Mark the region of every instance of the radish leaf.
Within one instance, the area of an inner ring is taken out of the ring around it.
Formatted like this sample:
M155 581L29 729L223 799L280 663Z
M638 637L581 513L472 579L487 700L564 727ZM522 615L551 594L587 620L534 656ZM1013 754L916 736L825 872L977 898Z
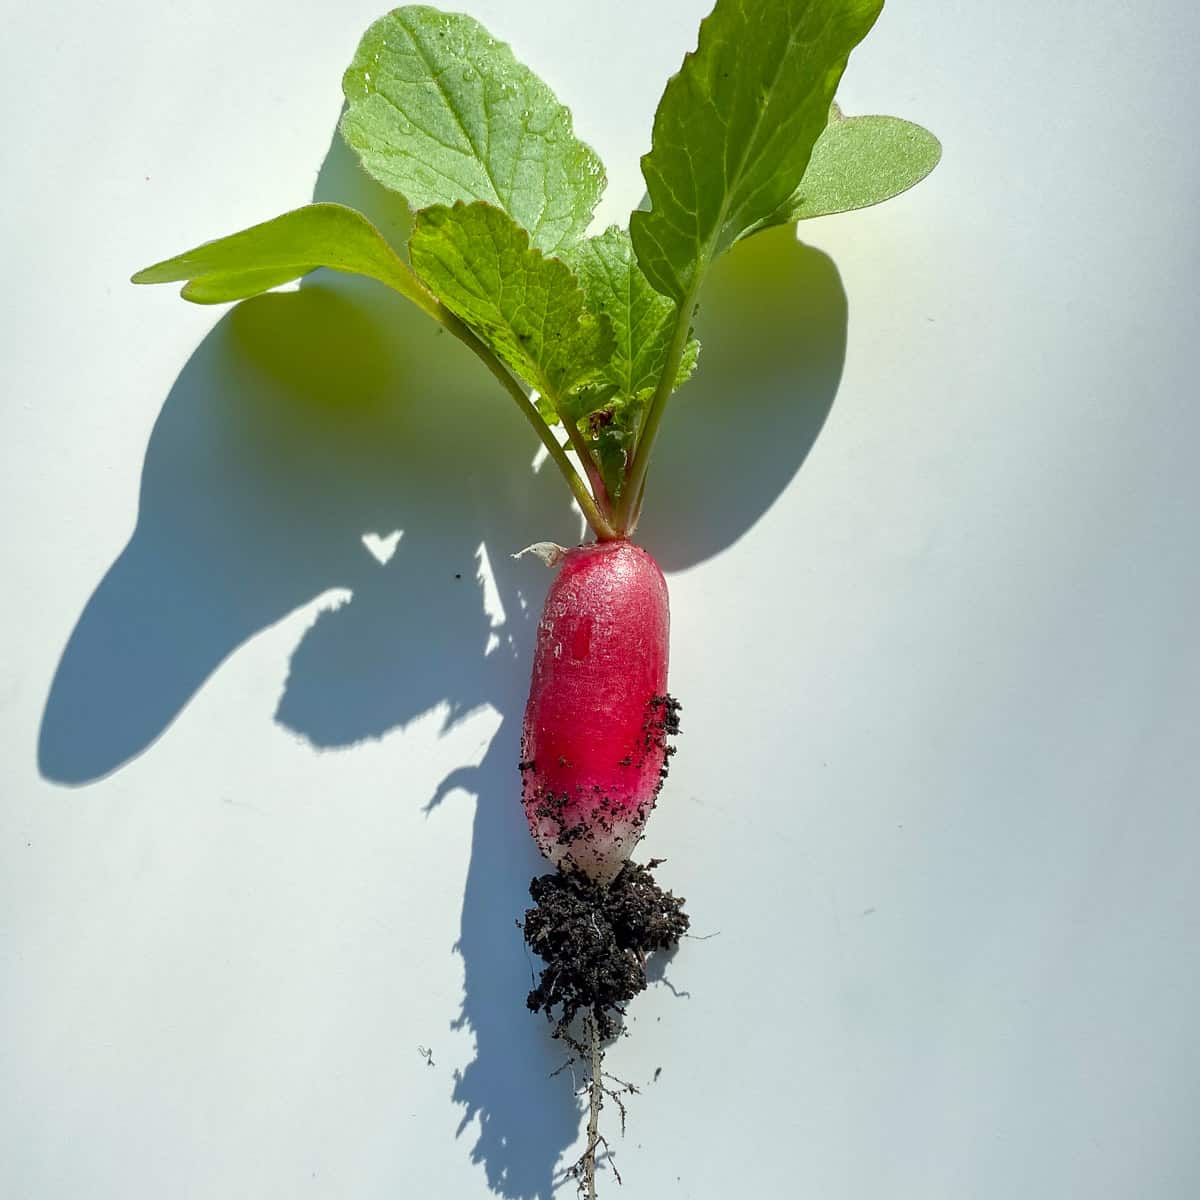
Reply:
M641 160L652 209L632 213L630 231L639 262L654 288L682 303L693 299L710 261L777 211L799 187L814 145L824 128L831 103L851 49L866 35L881 9L882 0L720 0L700 27L697 51L686 55L680 72L668 82L655 116L651 151Z
M426 308L433 302L408 268L369 220L354 210L337 204L313 204L211 242L139 271L131 280L139 285L188 280L180 294L195 303L218 303L247 298L297 278L321 266L375 278Z
M864 208L883 202L911 188L934 169L941 157L941 145L935 136L916 123L889 116L865 116L845 117L835 103L831 108L829 123L815 144L809 164L799 188L777 212L759 224L760 228Z
M666 363L675 324L675 305L652 287L638 265L628 233L613 226L600 235L577 243L565 256L578 275L593 311L607 315L614 326L615 350L603 374L623 398L644 400L653 392ZM689 341L675 383L676 388L688 379L696 365L700 345L694 338Z
M643 405L628 405L629 412L618 406L614 411L612 423L606 425L599 421L593 421L587 432L587 446L595 457L610 497L617 500L624 488L626 467L636 440L636 431Z
M612 323L615 345L600 382L580 390L561 407L563 422L573 422L585 445L596 461L610 499L618 498L624 487L626 467L637 443L647 399L652 395L666 366L676 325L676 305L654 289L639 268L628 233L613 226L600 235L583 241L571 248L565 256L577 272L592 310L607 317ZM689 337L675 379L675 388L683 385L696 367L700 343Z
M579 434L583 445L596 461L610 499L615 501L624 489L626 467L636 447L645 408L645 399L632 399L620 393L615 384L604 383L586 387L560 405L563 424L572 423Z
M368 172L384 185L403 194L414 209L481 200L500 207L529 232L532 245L549 253L583 235L606 182L603 167L593 150L574 136L570 114L543 82L473 18L420 6L395 9L368 28L342 81L348 107L340 129Z
M669 397L695 370L699 348L691 328L699 289L713 258L758 229L879 203L918 182L939 161L940 144L921 127L889 117L844 118L832 100L851 52L877 19L884 0L716 0L678 74L668 81L655 115L651 150L640 160L648 192L628 228L584 237L606 183L603 165L573 131L571 115L543 82L473 18L419 5L398 8L370 26L341 82L347 102L339 130L368 173L417 212L406 263L365 216L338 204L312 204L139 271L135 283L184 281L183 297L201 304L251 297L322 267L367 275L397 290L471 350L510 396L562 473L591 528L601 540L629 536L637 526L651 455Z
M409 247L414 270L431 291L490 347L501 361L538 391L556 410L569 394L598 379L614 348L611 323L589 311L578 279L565 263L531 246L528 233L498 208L479 202L468 205L459 202L452 207L436 206L419 212Z

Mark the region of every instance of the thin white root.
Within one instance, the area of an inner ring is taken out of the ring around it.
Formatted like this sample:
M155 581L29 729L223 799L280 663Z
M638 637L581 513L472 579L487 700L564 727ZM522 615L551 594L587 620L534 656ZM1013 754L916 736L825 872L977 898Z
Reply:
M601 1044L597 1019L593 1016L590 1020L591 1074L589 1084L589 1106L588 1141L583 1163L587 1200L596 1200L595 1173L597 1147L600 1141L599 1130L599 1116L603 1102L603 1064Z

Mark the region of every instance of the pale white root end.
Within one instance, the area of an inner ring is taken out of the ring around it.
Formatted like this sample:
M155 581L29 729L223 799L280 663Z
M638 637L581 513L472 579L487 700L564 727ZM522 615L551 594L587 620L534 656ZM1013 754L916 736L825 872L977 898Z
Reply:
M559 840L562 828L561 821L549 819L540 820L532 830L535 841L545 857L556 867L567 871L578 870L598 884L607 885L618 875L642 837L645 821L632 817L612 819L605 828L591 828L565 846Z

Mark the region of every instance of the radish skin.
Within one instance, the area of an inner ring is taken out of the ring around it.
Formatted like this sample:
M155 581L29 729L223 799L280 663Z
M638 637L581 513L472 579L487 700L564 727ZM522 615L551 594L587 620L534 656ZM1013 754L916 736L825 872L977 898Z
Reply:
M668 735L677 731L677 703L667 695L669 611L666 581L651 554L626 540L616 540L568 550L547 597L539 626L522 742L523 801L532 833L543 854L563 870L578 870L604 885L617 875L639 839L667 771Z

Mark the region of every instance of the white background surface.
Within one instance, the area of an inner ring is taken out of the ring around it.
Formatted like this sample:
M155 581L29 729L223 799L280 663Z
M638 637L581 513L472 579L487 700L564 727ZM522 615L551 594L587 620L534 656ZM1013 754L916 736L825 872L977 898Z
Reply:
M1196 356L1198 19L1187 3L950 4L894 2L852 64L840 96L848 112L893 111L933 127L947 151L933 179L889 206L804 227L807 251L776 235L732 259L705 296L702 377L677 401L651 485L643 540L668 568L675 612L673 689L685 702L685 738L647 842L708 940L689 942L639 1001L611 1069L641 1086L619 1154L627 1197L799 1196L835 1200L1189 1198L1200 1194L1197 731L1200 693ZM516 743L532 624L549 576L508 551L575 531L556 479L529 473L530 435L478 370L373 285L321 278L231 316L124 282L138 266L310 200L357 195L343 159L324 164L340 105L339 74L378 7L364 2L126 3L9 7L3 19L4 236L0 796L0 1195L24 1198L542 1197L579 1148L569 1083L543 1027L522 1009L530 968L514 925L535 860L516 807ZM652 107L708 4L472 0L472 9L553 84L610 168L606 220L636 204ZM404 531L386 566L360 539ZM479 584L481 542L496 581Z

